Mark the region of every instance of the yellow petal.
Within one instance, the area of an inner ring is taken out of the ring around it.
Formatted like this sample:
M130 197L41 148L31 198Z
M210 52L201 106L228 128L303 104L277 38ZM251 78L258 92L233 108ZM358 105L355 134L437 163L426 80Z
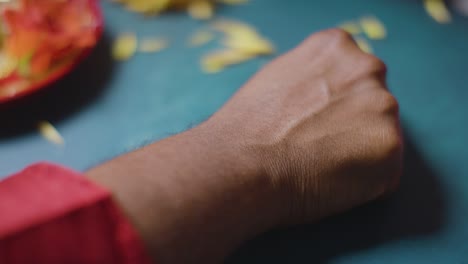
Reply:
M138 52L150 53L154 53L159 52L163 50L167 47L169 43L166 39L160 38L147 38L140 40L140 42Z
M361 37L355 37L354 39L359 48L364 52L372 54L373 52L372 46L370 44L367 40Z
M188 45L194 47L201 46L208 43L209 42L214 39L214 35L212 32L204 30L200 31L198 31L193 34L189 40L189 41Z
M366 17L364 17L360 19L360 23L363 30L369 39L376 40L380 40L385 38L387 34L386 28L385 27L382 22L380 22L377 18L370 16Z
M272 44L268 40L261 38L253 38L245 37L247 38L238 37L234 38L232 37L230 38L226 38L223 42L224 45L229 48L241 51L245 53L257 55L267 55L274 54L275 50Z
M427 12L433 19L439 23L444 24L451 22L451 15L445 4L446 3L442 0L424 0L424 6Z
M218 72L228 66L241 63L249 60L255 57L254 55L241 52L237 50L222 50L220 51L216 51L206 55L202 58L201 62L202 70L207 73L213 73Z
M214 13L214 4L207 0L196 0L192 2L191 2L188 7L188 12L191 17L195 19L203 20L207 20L212 18Z
M235 21L223 20L218 20L212 24L213 28L224 33L225 34L229 37L236 37L241 36L241 38L257 38L259 35L255 28L247 24Z
M206 73L211 74L217 73L222 71L225 67L222 63L219 63L215 61L211 61L207 60L207 61L202 62L202 71Z
M216 0L219 2L223 4L232 5L236 5L245 4L249 2L249 0Z
M359 24L355 22L345 22L338 26L338 27L344 30L350 34L352 35L356 35L361 33L362 32L361 28Z
M50 122L46 121L40 121L38 124L38 128L40 133L45 139L54 144L59 145L64 145L65 142L63 138L57 130Z
M149 14L156 14L164 10L168 7L171 2L170 0L120 0L117 2L119 2L125 5L128 10L135 12Z
M124 33L120 35L119 35L115 41L112 48L112 54L114 59L121 61L127 60L132 57L135 53L137 49L138 42L136 37L135 34L131 33Z
M266 55L274 53L275 49L273 45L270 41L263 37L252 27L244 23L223 20L213 23L213 27L218 30L224 33L225 37L222 43L229 48L233 49L237 49L245 53L249 53L259 55Z

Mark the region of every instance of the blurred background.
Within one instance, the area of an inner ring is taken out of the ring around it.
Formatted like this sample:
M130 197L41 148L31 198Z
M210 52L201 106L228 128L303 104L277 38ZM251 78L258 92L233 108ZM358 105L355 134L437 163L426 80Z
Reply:
M318 225L270 233L250 242L229 259L230 263L468 263L468 103L468 21L462 1L446 2L448 10L440 11L440 3L418 0L327 0L251 0L239 5L218 4L210 15L204 6L190 10L191 15L174 10L154 16L129 11L123 5L108 1L101 1L105 22L104 34L93 53L69 75L37 94L0 106L0 175L7 175L37 161L51 161L82 171L92 166L148 143L185 130L205 120L225 103L234 92L260 68L280 54L292 48L310 34L323 29L340 26L354 34L361 47L381 58L389 66L388 81L390 89L400 103L402 120L407 143L404 175L401 189L391 197ZM246 57L206 57L233 46L225 43L225 35L237 33L213 25L218 21L235 21L255 31L264 45ZM50 122L63 138L64 144L55 144L37 129L37 123L42 120ZM373 18L367 25L362 18Z

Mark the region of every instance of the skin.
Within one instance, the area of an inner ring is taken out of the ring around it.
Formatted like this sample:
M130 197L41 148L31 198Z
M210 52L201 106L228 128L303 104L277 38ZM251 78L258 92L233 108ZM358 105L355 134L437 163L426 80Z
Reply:
M397 102L387 89L385 82L385 65L376 57L362 52L347 33L336 28L314 34L297 47L269 64L242 87L225 106L207 121L188 131L153 144L104 164L87 173L91 179L110 189L141 235L156 263L219 263L244 241L270 229L298 224L312 223L330 215L340 213L389 193L397 187L401 170L402 140L400 131Z

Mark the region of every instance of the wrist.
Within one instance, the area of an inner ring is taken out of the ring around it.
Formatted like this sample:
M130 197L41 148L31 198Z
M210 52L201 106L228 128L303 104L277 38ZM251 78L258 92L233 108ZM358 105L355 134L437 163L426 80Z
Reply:
M244 157L256 164L257 177L261 177L266 178L269 183L270 195L270 202L276 206L272 209L274 217L274 227L295 225L303 222L306 207L313 207L313 201L305 201L306 192L310 196L312 195L308 192L314 191L303 189L308 183L301 180L317 178L313 175L305 175L305 170L312 174L318 170L316 163L312 162L301 164L305 160L300 158L308 154L297 153L297 150L291 149L291 143L283 137L277 136L273 136L267 132L259 133L252 133L249 128L245 128L229 136L229 140L233 141ZM310 150L309 154L314 153L314 150ZM317 161L317 159L310 159L310 161ZM299 170L296 168L308 168ZM219 134L230 134L228 132ZM292 159L293 155L297 159ZM236 130L230 127L232 131Z
M219 164L220 169L224 171L224 184L226 190L233 189L237 191L230 191L238 200L240 206L243 207L241 214L245 215L252 226L250 228L254 234L265 231L280 225L283 219L284 213L282 190L269 171L269 160L259 151L257 147L245 140L242 134L237 131L220 126L216 123L211 123L208 121L193 129L187 132L187 137L195 139L205 146L207 151L213 158L212 162Z
M277 224L278 203L270 178L263 173L258 161L234 138L213 127L208 122L191 130L148 146L135 152L120 157L88 172L89 177L111 190L115 197L140 233L150 251L155 253L155 259L160 263L181 263L218 262L243 241L271 228ZM182 250L187 254L181 255Z
M178 245L170 244L165 247L169 249L178 247L182 249L194 246L194 253L189 260L184 260L180 263L201 263L219 263L228 254L246 240L272 228L277 224L278 214L278 206L276 194L272 185L271 178L265 173L258 159L241 142L239 138L207 122L168 140L178 142L174 145L183 146L184 154L180 153L178 158L190 164L179 164L178 166L189 166L181 174L175 175L176 179L171 184L180 185L181 182L186 184L187 188L179 188L182 186L173 186L168 189L180 190L175 197L179 199L179 204L171 205L176 208L186 207L178 210L176 218L169 221L177 223L178 218L182 224L169 226L163 229L177 229L178 234L168 240L177 241L186 241ZM160 155L161 142L150 146L154 151L155 155ZM153 237L160 237L161 229ZM161 250L160 244L155 245L156 250ZM171 259L168 263L174 263Z
M216 118L212 125L209 121L196 129L208 130L212 135L208 138L216 138L213 142L217 141L216 145L226 147L232 152L231 154L238 163L237 167L241 168L246 167L251 168L252 173L250 178L254 183L256 180L259 189L267 191L262 197L258 197L258 201L266 200L269 204L268 213L262 213L269 218L268 228L290 225L297 218L301 218L297 215L300 210L300 206L296 188L300 183L293 181L298 177L291 177L290 173L294 173L289 165L296 161L291 161L284 148L287 147L282 140L274 140L263 133L263 134L254 133L247 127L240 125L224 124L222 118ZM257 214L262 214L259 210Z

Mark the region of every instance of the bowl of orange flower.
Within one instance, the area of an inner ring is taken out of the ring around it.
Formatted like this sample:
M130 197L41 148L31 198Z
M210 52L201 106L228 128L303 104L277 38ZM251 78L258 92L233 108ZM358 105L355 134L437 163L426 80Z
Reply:
M86 57L97 43L102 33L103 25L103 20L99 5L98 0L0 0L0 104L25 96L46 87L70 72L76 65Z

